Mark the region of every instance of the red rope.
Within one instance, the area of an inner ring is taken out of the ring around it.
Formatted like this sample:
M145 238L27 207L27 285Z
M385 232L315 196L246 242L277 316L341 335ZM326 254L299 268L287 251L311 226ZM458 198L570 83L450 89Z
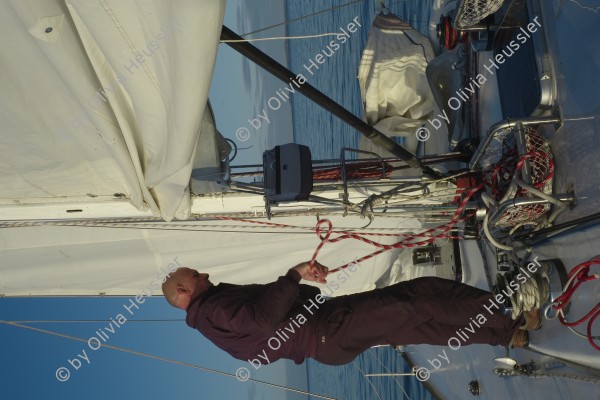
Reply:
M460 239L460 237L446 235L458 222L469 218L472 214L467 215L461 218L460 216L470 198L484 186L480 185L470 190L460 204L455 213L452 219L449 223L429 229L423 232L415 234L388 234L384 236L404 236L405 238L393 244L384 244L364 238L365 234L358 232L338 232L342 236L330 239L332 233L336 233L330 220L325 219L318 221L315 230L321 241L316 249L310 262L311 270L320 251L326 243L333 243L348 239L355 239L374 246L379 249L359 259L329 271L329 273L337 272L347 267L352 264L356 264L368 259L372 258L384 252L392 249L418 247L426 245L437 239L443 238ZM416 242L413 242L415 239L424 237L427 239ZM327 223L327 230L323 231L321 225Z
M346 175L347 179L383 178L389 177L394 168L389 163L373 162L360 162L347 165L346 168ZM317 169L313 172L313 180L340 180L342 176L340 167L331 168Z
M384 252L392 249L417 247L426 245L440 238L459 239L462 237L446 235L458 222L465 220L474 214L465 215L462 219L460 217L467 203L473 195L485 186L482 184L469 191L459 205L453 217L450 222L418 233L409 234L397 233L355 232L345 231L337 231L333 229L333 225L330 220L324 219L318 221L315 230L321 241L316 249L310 262L311 269L313 268L317 255L326 243L333 243L348 239L355 239L374 246L378 248L376 251L352 262L331 270L328 273L337 272L351 265L374 257ZM289 228L314 229L309 227L304 227L238 218L218 216L214 216L215 219L243 222L275 227L282 228ZM403 237L405 238L393 244L383 244L363 237L369 235ZM341 235L330 240L331 235L335 233ZM327 224L327 229L323 230L321 224ZM421 238L426 238L417 242L413 241Z
M512 167L516 157L516 147L507 152L503 157L492 169L486 171L489 178L485 179L486 184L491 188L493 197L499 201L505 193L510 183L515 172L521 172L525 160L531 159L535 157L546 160L548 164L548 170L545 177L540 177L532 176L533 180L532 184L535 188L540 189L553 178L555 166L552 157L547 153L543 151L532 150L517 159L516 166ZM524 194L527 190L519 190L519 194ZM535 163L532 162L532 167L535 167ZM511 178L506 178L507 174Z
M554 174L554 164L553 160L551 156L545 152L541 151L532 150L526 154L521 157L518 162L516 168L517 171L521 171L525 160L537 156L542 158L546 158L548 162L548 172L545 178L538 182L533 182L533 186L538 189L542 188L545 184L553 178Z
M590 265L600 264L600 256L596 256L595 258L578 265L569 273L568 278L569 283L564 289L563 294L556 299L552 307L556 310L563 310L567 305L581 284L588 281L598 279L600 275L589 275ZM581 324L589 319L586 332L588 341L593 348L600 351L600 347L594 341L592 334L592 327L594 322L600 315L600 301L595 307L590 310L587 314L578 320L573 322L568 322L561 313L559 317L560 322L565 326L573 327Z

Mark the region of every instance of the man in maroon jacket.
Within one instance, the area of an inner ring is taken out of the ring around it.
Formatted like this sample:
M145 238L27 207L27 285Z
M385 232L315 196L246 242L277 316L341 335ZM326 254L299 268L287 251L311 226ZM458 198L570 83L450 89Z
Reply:
M201 333L219 347L238 359L250 362L255 367L273 362L281 358L291 359L298 363L309 357L331 366L351 362L357 355L375 345L425 344L458 346L475 343L521 347L526 346L528 341L527 329L537 328L538 322L530 314L515 320L503 314L503 307L491 293L458 282L432 277L421 278L362 293L325 299L318 288L298 283L303 279L324 284L328 269L316 262L312 270L306 261L290 269L285 276L270 284L236 285L222 283L216 286L211 283L208 275L189 268L179 268L166 279L162 287L166 299L172 305L187 311L186 323Z

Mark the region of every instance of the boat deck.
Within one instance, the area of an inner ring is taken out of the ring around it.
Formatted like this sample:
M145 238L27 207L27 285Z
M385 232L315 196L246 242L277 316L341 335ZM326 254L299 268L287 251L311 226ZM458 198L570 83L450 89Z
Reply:
M577 206L563 213L556 222L563 222L600 211L600 97L597 92L600 87L600 7L592 0L539 1L548 48L549 70L555 96L554 104L562 120L562 125L557 129L546 129L543 133L550 140L556 163L554 186L554 193L564 193L573 187L577 197ZM565 377L545 377L537 379L525 377L500 378L493 373L494 358L505 356L505 348L480 345L472 345L453 350L447 346L407 346L407 353L418 367L426 367L432 372L429 381L443 398L464 399L472 397L467 388L470 381L477 380L481 388L480 399L502 399L543 398L547 400L562 399L597 398L598 384ZM555 320L545 322L543 328L531 334L531 350L511 350L510 355L520 363L548 360L538 352L563 357L573 357L581 364L600 369L600 356L584 339L578 338ZM600 252L600 226L596 225L539 245L532 252L541 259L560 258L569 271L576 265L593 257ZM574 297L569 319L576 319L592 308L600 298L600 286L589 282L581 293ZM485 276L469 275L467 270L466 277L470 284L485 285ZM570 367L551 371L582 376L581 372ZM441 368L435 369L429 361L436 359L441 362ZM592 334L600 335L600 328L596 327ZM438 355L448 355L449 363Z
M559 217L558 222L588 215L600 211L600 96L598 92L600 88L600 32L597 27L600 22L600 6L589 0L590 7L586 9L580 2L562 0L553 2L553 6L544 8L550 56L555 61L552 66L558 93L557 102L563 124L551 137L551 143L556 162L555 181L555 193L564 192L573 184L577 197L577 206Z

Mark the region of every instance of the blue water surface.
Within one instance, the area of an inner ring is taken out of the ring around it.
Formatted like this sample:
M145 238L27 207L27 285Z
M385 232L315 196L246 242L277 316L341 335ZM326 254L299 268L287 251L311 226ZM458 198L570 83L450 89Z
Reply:
M293 36L329 33L341 33L343 28L350 36L344 44L334 36L288 41L288 64L294 73L301 73L307 78L309 83L356 115L362 118L362 110L358 78L358 70L362 51L366 43L370 27L381 8L379 0L354 2L347 0L321 1L299 0L288 0L286 4L286 20L290 21L303 16L311 16L287 24L287 34ZM308 145L315 159L338 158L342 146L357 147L360 135L356 130L301 95L295 95L292 99L292 108L294 135L295 142ZM430 0L407 0L401 1L386 2L388 9L422 32L426 34ZM334 40L340 47L320 65L314 58L322 52L331 53L327 46ZM361 25L355 33L350 33L347 28L356 19ZM311 61L318 65L318 69L311 65ZM317 15L312 15L326 10L331 10ZM305 67L310 68L312 74Z

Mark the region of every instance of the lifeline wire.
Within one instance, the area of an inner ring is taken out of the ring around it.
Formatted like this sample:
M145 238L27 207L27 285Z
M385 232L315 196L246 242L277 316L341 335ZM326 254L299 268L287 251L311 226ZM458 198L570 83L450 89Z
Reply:
M132 350L120 347L104 344L100 346L142 357L154 359L165 362L188 367L200 370L238 379L235 374L224 372L201 366L153 355ZM87 340L72 336L51 331L11 322L0 320L0 323L31 330L50 335L64 338L85 343L87 343ZM293 392L311 396L322 399L329 400L337 400L334 398L328 397L311 393L297 389L291 388L285 386L258 380L251 378L247 378L248 381L286 390Z

